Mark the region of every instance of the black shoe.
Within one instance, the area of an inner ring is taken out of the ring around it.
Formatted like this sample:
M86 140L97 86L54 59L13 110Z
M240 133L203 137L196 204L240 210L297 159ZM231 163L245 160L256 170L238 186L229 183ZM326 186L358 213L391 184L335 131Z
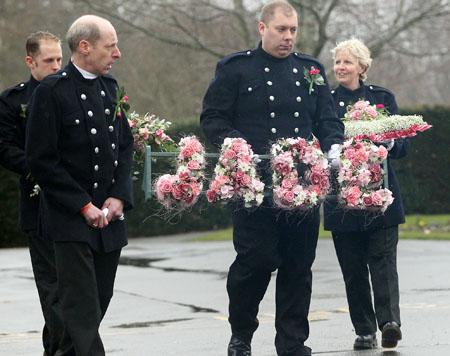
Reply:
M393 348L397 346L398 342L398 341L402 339L402 334L400 328L400 327L396 322L392 321L385 324L382 329L382 347L385 348Z
M377 348L377 343L376 334L371 334L369 335L358 335L354 343L354 350L358 350L373 349Z
M233 335L232 334L228 347L228 356L251 356L251 349L250 342L245 341Z

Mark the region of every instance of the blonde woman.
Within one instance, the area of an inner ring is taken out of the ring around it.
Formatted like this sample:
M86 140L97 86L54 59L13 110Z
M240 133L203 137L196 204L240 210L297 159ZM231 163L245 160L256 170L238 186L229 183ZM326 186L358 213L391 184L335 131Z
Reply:
M331 230L337 255L344 278L351 319L357 336L353 349L369 349L377 347L376 331L378 326L382 333L382 347L395 347L402 336L400 328L399 292L396 262L396 254L398 239L398 225L404 222L404 211L398 182L389 160L406 156L408 143L406 139L386 143L389 153L388 159L389 189L393 192L394 202L382 216L360 211L345 211L339 208L336 202L326 201L324 208L325 213L324 222L325 230ZM342 118L346 111L347 106L363 99L373 104L382 104L390 114L397 114L398 109L394 94L382 87L364 84L372 61L369 50L365 44L355 38L339 43L332 51L334 62L334 73L339 85L332 91L337 115ZM372 285L372 290L369 281L369 273ZM372 292L375 308L372 303Z

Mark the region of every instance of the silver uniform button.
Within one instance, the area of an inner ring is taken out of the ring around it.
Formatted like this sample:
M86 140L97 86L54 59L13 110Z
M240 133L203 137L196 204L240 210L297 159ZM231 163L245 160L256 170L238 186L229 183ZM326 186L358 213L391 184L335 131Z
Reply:
M116 161L118 160L114 161L114 166L117 167L118 165L118 161Z
M111 145L111 146L114 151L116 147L116 146L113 142Z
M370 89L373 90L373 86L369 86Z
M269 100L272 101L276 100L275 99L274 96L269 96Z
M82 100L86 100L87 98L87 97L84 93L80 95L80 96Z
M66 75L67 77L67 73L66 72L62 72L61 75L65 77Z
M112 180L112 184L114 184L115 183L115 179L113 178Z
M340 101L339 104L339 106L343 107L345 104L343 101Z
M334 94L335 92L335 90L331 90L331 93Z
M248 87L247 91L248 89L248 92L252 92L253 88L252 87Z
M275 134L277 132L276 128L271 128L271 132Z
M296 99L297 102L301 102L302 99L299 95Z
M294 112L294 117L298 118L299 116L299 112Z
M108 108L105 109L105 114L108 115L110 115L110 109Z
M79 119L76 119L75 122L77 125L81 122L80 121Z
M24 87L25 85L26 84L22 83L21 82L20 87Z
M294 67L293 69L293 73L296 73L294 74L298 73L298 69Z
M249 55L251 54L251 51L247 51L246 54Z
M267 81L267 85L272 86L273 83L271 81Z
M93 113L90 109L87 114L88 114L89 117L93 117Z
M99 153L99 149L100 148L96 147L95 146L94 151L97 155Z
M295 133L298 133L299 131L298 127L297 129L296 127L294 130Z
M270 68L266 67L264 68L265 72L268 72L266 73L270 72Z
M94 128L91 129L91 134L95 135L97 132L98 131Z
M297 85L295 86L300 86L300 82L298 81L297 80L295 84Z
M110 132L113 132L114 131L114 127L113 126L109 126L108 128Z
M100 93L102 97L105 97L105 93L102 89Z
M98 171L99 170L99 166L97 165L95 165L94 168L95 171Z
M271 118L275 118L276 115L275 112L271 112L270 115Z
M93 185L93 188L96 189L98 188L98 184L96 181Z

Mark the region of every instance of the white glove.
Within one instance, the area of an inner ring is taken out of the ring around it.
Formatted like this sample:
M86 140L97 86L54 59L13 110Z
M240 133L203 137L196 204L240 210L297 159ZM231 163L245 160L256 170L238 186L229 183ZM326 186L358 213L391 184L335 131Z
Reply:
M335 168L339 167L340 163L340 158L341 148L339 144L333 144L327 154L327 156L328 160L333 168Z
M382 143L386 148L389 152L393 147L394 145L394 141L392 138L391 140L382 142Z

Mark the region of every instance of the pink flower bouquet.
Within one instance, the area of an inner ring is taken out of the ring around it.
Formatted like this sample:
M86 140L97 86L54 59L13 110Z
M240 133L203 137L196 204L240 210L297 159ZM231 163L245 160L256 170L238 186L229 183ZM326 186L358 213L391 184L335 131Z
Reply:
M340 186L338 197L340 203L345 209L367 210L384 212L392 203L394 199L390 190L382 187L384 171L381 167L382 162L387 158L388 152L386 148L382 145L378 146L369 141L365 140L350 139L344 142L340 160L340 165L337 179Z
M175 208L184 209L193 206L197 201L203 189L204 171L205 165L204 148L195 136L190 136L181 139L179 143L179 153L177 159L177 173L174 175L166 174L158 178L154 185L154 189L158 200L166 209L171 209Z
M243 199L245 207L259 206L262 202L264 197L264 183L262 183L256 172L256 165L259 161L257 156L253 152L250 145L242 138L226 138L222 145L220 155L216 166L214 170L214 176L207 192L207 200L211 203L219 201L225 202L233 200Z
M345 138L368 139L374 142L381 142L400 138L413 137L419 132L425 131L432 127L423 120L421 116L413 115L393 115L389 116L383 104L370 105L369 101L359 100L353 105L347 106L347 112L344 116L343 121L345 125Z
M273 198L276 206L283 209L296 209L305 210L310 209L320 204L324 199L330 188L329 177L329 167L328 162L320 148L318 141L316 140L309 142L302 138L290 139L282 139L273 144L271 151L273 157L271 163L273 171ZM305 164L307 168L303 177L299 177L297 167L299 163Z

